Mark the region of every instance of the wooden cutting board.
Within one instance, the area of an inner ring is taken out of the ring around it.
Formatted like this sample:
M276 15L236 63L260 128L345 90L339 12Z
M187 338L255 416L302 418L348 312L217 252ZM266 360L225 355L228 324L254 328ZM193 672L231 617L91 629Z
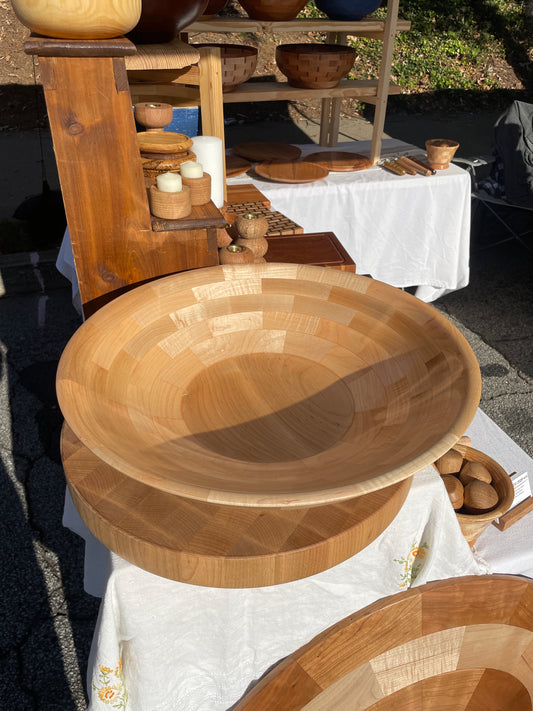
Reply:
M371 167L372 163L369 158L361 154L353 152L333 151L325 151L311 154L305 158L306 161L312 163L322 166L332 172L351 172L366 169Z
M323 179L328 176L329 171L320 165L315 164L302 161L295 161L287 162L266 162L255 165L255 172L262 177L276 182L291 183L308 183L317 181Z
M301 150L296 146L290 144L275 142L246 142L232 146L232 151L238 156L254 162L295 160L299 158L301 154Z
M79 514L93 534L111 550L131 563L160 576L187 583L213 587L254 587L280 584L312 575L334 566L363 549L387 527L401 508L411 486L410 478L384 489L337 504L290 510L275 508L234 507L189 500L151 487L124 475L102 461L81 443L66 423L61 434L61 451L68 487Z

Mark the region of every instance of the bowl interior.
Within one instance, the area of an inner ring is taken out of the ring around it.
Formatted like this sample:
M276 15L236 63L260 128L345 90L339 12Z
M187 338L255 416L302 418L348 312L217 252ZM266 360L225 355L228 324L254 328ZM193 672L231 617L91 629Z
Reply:
M302 506L326 503L368 493L407 478L449 449L466 429L478 405L480 393L479 366L469 346L456 329L433 308L393 287L350 273L308 265L256 264L205 268L170 276L141 286L114 300L85 322L67 345L58 368L57 391L64 417L79 438L96 455L121 472L169 492L218 503L260 506Z

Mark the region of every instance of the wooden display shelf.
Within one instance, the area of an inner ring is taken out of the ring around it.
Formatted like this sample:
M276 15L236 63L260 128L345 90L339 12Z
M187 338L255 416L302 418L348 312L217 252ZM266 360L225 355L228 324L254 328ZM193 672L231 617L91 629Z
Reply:
M260 32L269 33L300 32L343 32L360 36L371 36L377 38L382 38L384 34L385 21L374 18L369 18L359 21L340 21L324 19L298 19L287 21L264 21L243 17L217 17L211 20L197 21L187 28L187 33L193 32L210 33L256 33ZM396 32L408 31L412 25L409 21L398 20L396 24Z

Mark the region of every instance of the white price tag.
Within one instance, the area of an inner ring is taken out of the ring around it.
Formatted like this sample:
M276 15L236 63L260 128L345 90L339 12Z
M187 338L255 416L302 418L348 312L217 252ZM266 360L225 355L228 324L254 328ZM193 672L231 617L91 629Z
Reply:
M513 508L532 495L528 474L526 471L522 473L517 473L510 476L514 487L514 499L510 508Z

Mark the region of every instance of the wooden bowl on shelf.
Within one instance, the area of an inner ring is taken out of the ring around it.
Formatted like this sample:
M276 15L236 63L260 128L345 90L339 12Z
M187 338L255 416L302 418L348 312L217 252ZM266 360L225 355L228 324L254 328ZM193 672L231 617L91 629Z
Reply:
M236 87L251 78L255 70L257 63L258 52L257 48L251 46L236 44L212 43L201 43L193 45L195 47L216 47L220 49L221 57L222 81L222 88L225 93L233 91Z
M294 87L323 89L337 86L343 77L347 75L353 65L355 58L355 49L345 45L312 43L280 44L276 49L276 61L279 69L287 78L289 84Z
M263 263L203 268L168 276L137 287L111 301L87 320L68 342L58 366L57 393L63 415L78 438L99 458L126 475L167 492L194 499L237 506L302 507L341 501L380 489L406 479L450 449L471 422L479 402L481 382L478 363L465 338L437 310L403 291L364 276L310 265Z
M307 3L307 0L239 0L239 4L245 9L250 18L260 20L284 21L294 19Z

